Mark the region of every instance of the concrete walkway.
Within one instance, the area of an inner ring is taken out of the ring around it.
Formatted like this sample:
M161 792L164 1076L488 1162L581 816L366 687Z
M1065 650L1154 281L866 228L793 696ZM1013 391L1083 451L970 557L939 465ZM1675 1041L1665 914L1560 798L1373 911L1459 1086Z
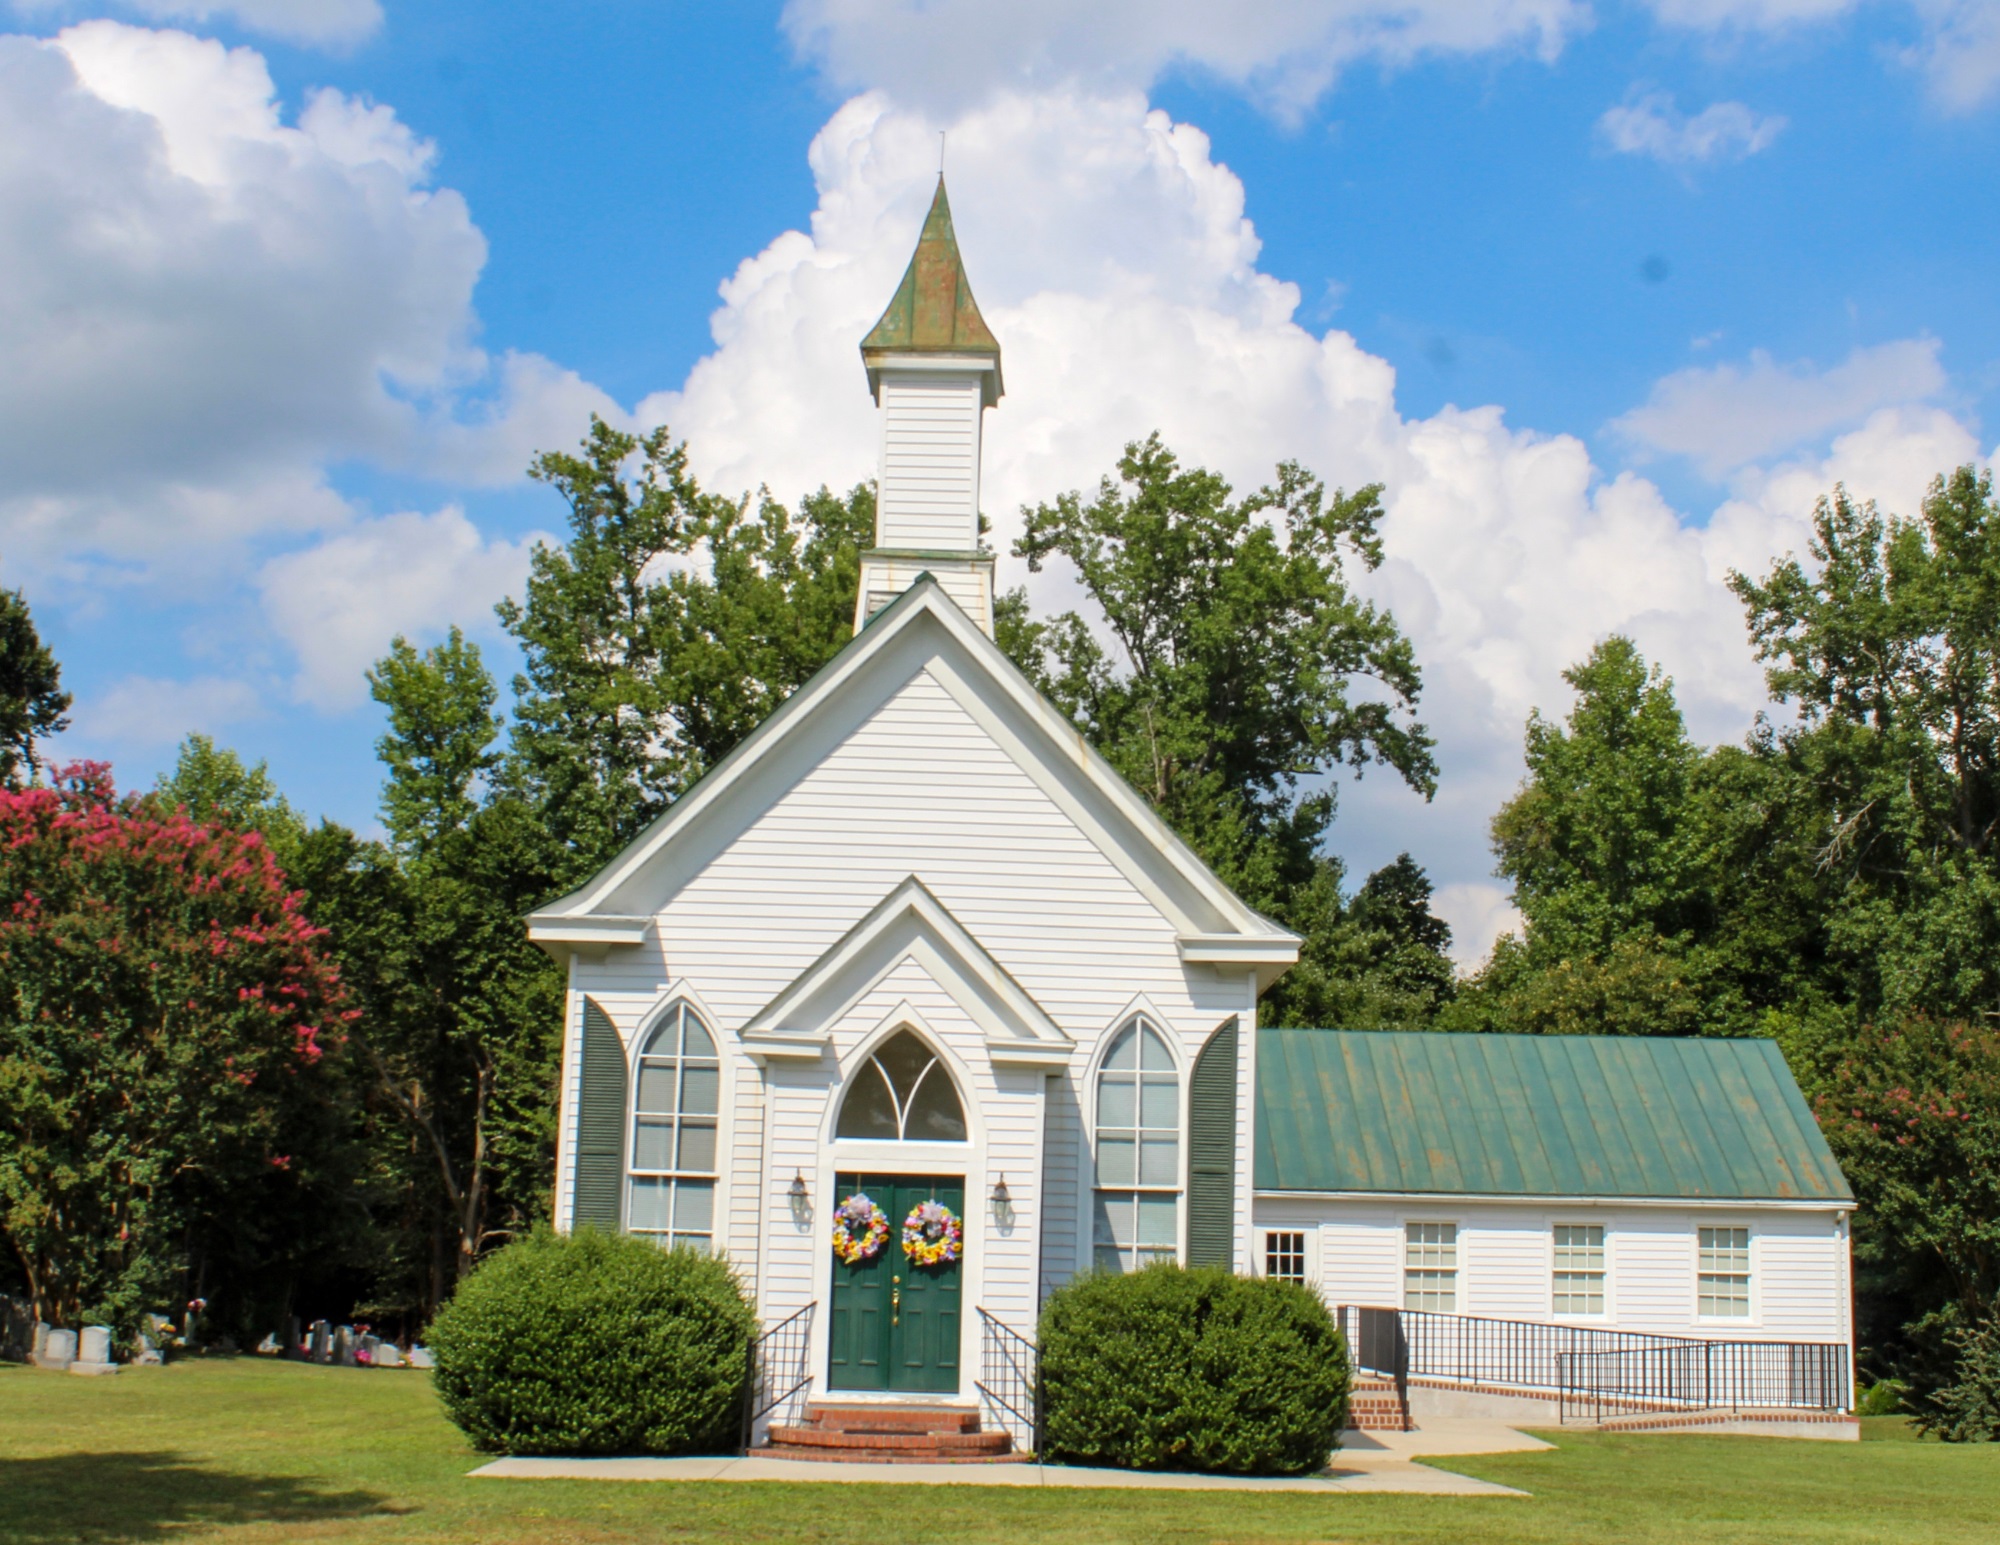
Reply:
M893 1484L1330 1492L1394 1492L1465 1496L1523 1496L1527 1493L1420 1463L1419 1458L1545 1449L1551 1445L1490 1420L1444 1419L1413 1433L1347 1433L1329 1468L1317 1475L1294 1477L1234 1477L1032 1464L958 1465L892 1464L780 1459L763 1456L698 1458L511 1458L495 1461L469 1473L479 1478L653 1481L771 1481Z

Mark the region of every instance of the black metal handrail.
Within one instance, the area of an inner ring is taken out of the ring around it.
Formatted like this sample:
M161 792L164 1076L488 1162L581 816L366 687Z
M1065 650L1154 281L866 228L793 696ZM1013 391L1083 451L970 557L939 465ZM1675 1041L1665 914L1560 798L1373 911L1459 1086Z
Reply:
M1691 1409L1712 1406L1786 1406L1796 1409L1845 1410L1848 1404L1848 1347L1842 1343L1735 1342L1581 1326L1451 1315L1430 1311L1341 1306L1337 1312L1357 1368L1394 1377L1404 1398L1408 1379L1432 1379L1549 1394L1557 1399L1560 1413L1617 1404Z
M816 1300L764 1331L750 1346L746 1370L740 1447L748 1452L757 1420L794 1398L811 1384L810 1359L811 1326L817 1305Z
M1734 1410L1773 1409L1844 1411L1850 1407L1848 1347L1840 1344L1688 1340L1670 1347L1565 1354L1559 1416L1565 1421L1572 1410L1600 1420L1607 1406L1616 1409Z
M976 1311L981 1325L980 1374L974 1385L994 1407L1017 1445L1030 1453L1039 1453L1042 1447L1039 1423L1041 1404L1039 1357L1036 1344L979 1307Z

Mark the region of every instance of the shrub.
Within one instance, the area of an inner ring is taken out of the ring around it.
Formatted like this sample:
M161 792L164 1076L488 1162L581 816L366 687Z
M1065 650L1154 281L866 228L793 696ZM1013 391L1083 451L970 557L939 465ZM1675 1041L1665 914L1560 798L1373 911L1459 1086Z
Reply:
M1344 1339L1318 1294L1297 1284L1235 1276L1224 1269L1156 1264L1134 1274L1082 1276L1050 1296L1040 1323L1045 1449L1050 1460L1138 1469L1185 1469L1240 1474L1305 1473L1324 1467L1346 1422L1351 1371Z
M727 1263L687 1249L664 1251L647 1241L584 1229L566 1237L544 1229L501 1249L471 1274L431 1325L436 1384L448 1414L479 1450L519 1454L677 1453L733 1447L755 1315Z
M1948 1341L1958 1356L1955 1381L1930 1395L1920 1407L1915 1419L1917 1427L1945 1440L1957 1442L2000 1442L2000 1316L1995 1316L1974 1327L1953 1332Z

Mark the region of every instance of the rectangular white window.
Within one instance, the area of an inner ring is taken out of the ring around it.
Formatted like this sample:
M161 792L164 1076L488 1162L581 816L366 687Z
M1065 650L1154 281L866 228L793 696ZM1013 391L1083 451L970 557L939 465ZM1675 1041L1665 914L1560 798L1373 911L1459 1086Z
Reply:
M1557 1315L1591 1316L1604 1314L1604 1228L1600 1225L1559 1225L1554 1225L1553 1312Z
M1458 1264L1456 1223L1413 1223L1406 1224L1406 1251L1404 1277L1404 1309L1456 1314L1458 1298L1456 1284Z
M1701 1317L1746 1318L1750 1315L1750 1230L1742 1227L1701 1227L1698 1231L1698 1312Z
M1270 1231L1265 1234L1265 1275L1270 1278L1302 1284L1306 1283L1306 1234L1301 1231Z

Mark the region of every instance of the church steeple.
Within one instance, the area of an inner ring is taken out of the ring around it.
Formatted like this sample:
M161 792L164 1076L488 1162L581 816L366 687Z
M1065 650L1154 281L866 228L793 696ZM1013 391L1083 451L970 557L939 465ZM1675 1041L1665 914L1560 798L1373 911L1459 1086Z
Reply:
M993 631L993 555L979 544L979 491L982 418L1003 393L999 344L979 313L958 247L942 175L914 253L890 304L860 347L882 426L875 548L863 554L856 629L924 572L929 571L980 627Z

